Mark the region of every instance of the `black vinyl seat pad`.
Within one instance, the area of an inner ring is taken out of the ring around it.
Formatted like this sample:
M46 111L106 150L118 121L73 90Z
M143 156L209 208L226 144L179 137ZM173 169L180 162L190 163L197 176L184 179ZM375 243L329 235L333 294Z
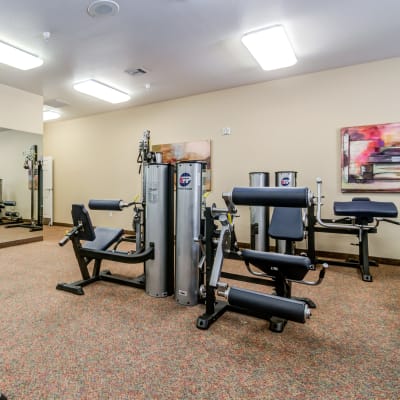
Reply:
M279 273L287 279L294 280L302 280L310 269L314 269L311 260L307 257L270 252L265 252L247 249L243 249L241 252L241 256L243 260L255 266L268 275L275 276Z
M95 239L92 241L86 241L82 247L86 249L93 250L104 250L108 249L111 245L115 243L122 237L123 233L123 229L117 228L98 227L94 229L95 235Z
M365 200L356 200L358 201L338 202L334 202L334 211L335 215L342 216L352 216L358 218L372 218L376 217L389 218L396 218L398 214L397 208L395 204L391 202L380 202Z

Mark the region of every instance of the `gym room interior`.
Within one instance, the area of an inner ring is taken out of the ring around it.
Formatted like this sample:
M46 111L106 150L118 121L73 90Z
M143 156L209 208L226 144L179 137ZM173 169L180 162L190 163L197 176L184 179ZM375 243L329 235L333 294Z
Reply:
M0 399L328 399L400 399L400 216L400 117L398 95L400 91L399 2L395 0L231 0L209 1L183 0L74 0L66 2L20 0L3 5L0 15L0 52L24 51L34 61L30 67L15 66L0 55ZM278 26L294 52L290 61L280 66L264 67L250 51L247 40L254 33L264 33ZM104 83L103 89L117 89L119 100L93 98L80 83ZM295 210L301 238L273 234L274 214L283 209L277 228L292 228L291 210ZM208 154L167 155L158 149L182 147L206 142ZM372 142L374 147L360 166L357 156ZM252 173L267 177L267 183L251 183ZM123 282L113 282L109 275L129 277ZM168 241L158 242L168 224ZM254 221L257 210L264 210L263 220Z

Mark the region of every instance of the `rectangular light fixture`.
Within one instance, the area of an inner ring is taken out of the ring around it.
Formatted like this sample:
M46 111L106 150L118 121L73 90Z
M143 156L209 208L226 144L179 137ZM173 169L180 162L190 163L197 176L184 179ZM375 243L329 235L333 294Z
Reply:
M130 100L130 96L127 94L113 88L107 85L102 83L95 80L88 80L73 85L74 89L80 92L97 98L114 104L125 102Z
M247 48L262 68L264 70L268 71L276 69L288 67L294 65L297 61L297 59L284 29L281 25L270 27L245 34L242 38L242 42Z
M60 118L61 114L56 111L47 109L44 109L43 112L43 119L44 123L46 121L54 120Z
M18 69L23 70L27 70L35 68L40 66L43 64L43 60L36 56L0 41L0 63L5 64Z

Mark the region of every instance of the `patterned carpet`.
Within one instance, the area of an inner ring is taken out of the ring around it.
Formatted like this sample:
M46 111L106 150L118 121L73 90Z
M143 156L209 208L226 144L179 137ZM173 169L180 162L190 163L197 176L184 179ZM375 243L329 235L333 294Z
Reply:
M0 391L12 399L220 399L400 399L400 268L396 266L372 267L373 283L362 282L357 269L329 267L324 283L316 287L294 285L294 295L310 297L319 305L306 324L288 323L282 334L270 332L266 321L239 314L228 312L206 331L196 329L196 318L205 311L203 305L188 308L177 305L172 297L161 299L149 297L142 290L100 281L86 288L84 297L55 290L57 282L69 282L81 278L70 244L61 249L57 244L65 228L46 228L45 241L0 249ZM112 271L134 276L142 272L142 266L121 265L109 262L104 265ZM245 271L240 262L229 260L223 270ZM250 288L249 284L235 283Z

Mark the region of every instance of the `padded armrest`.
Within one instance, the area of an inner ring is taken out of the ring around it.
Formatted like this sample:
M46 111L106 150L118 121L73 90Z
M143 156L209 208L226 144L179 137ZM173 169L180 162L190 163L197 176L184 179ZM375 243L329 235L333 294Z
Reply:
M96 238L92 241L86 241L82 247L86 249L97 250L105 250L115 243L120 239L123 234L123 229L115 228L99 227L95 229L95 234Z
M358 201L340 202L334 202L334 211L335 215L346 216L353 216L357 218L372 218L376 217L391 218L396 218L398 214L397 208L394 203L390 202L380 202L364 200L356 200Z

